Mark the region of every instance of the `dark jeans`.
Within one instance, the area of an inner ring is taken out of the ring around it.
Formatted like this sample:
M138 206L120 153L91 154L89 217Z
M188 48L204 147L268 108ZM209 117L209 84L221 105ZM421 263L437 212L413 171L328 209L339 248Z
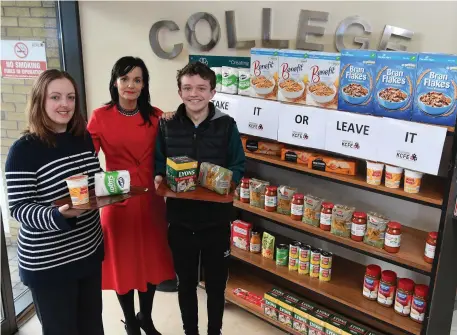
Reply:
M104 335L102 314L101 268L99 272L89 277L85 277L78 280L59 282L54 285L50 284L45 286L35 286L30 288L38 317L42 325L43 335Z
M225 290L228 277L228 267L230 251L230 228L228 224L221 227L211 228L194 232L176 225L170 225L169 232L169 242L173 257L175 269L178 280L178 292L179 302L184 328L186 335L198 335L198 307L196 290L198 282L198 267L200 259L204 274L207 297L208 327L208 335L221 335L225 298Z

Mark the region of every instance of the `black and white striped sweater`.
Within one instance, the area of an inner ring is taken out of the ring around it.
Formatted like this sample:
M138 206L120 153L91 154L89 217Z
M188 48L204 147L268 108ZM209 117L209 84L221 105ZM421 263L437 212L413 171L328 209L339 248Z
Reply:
M54 200L69 196L69 193L65 178L77 174L89 174L89 189L94 188L94 173L102 171L90 136L76 137L68 133L56 134L57 147L50 147L34 136L26 135L15 142L9 151L5 169L10 214L21 224L18 239L18 254L20 274L24 283L30 286L48 283L55 284L56 280L80 278L100 269L103 256L103 237L100 221L99 211L87 211L76 218L66 219L56 208L51 205Z

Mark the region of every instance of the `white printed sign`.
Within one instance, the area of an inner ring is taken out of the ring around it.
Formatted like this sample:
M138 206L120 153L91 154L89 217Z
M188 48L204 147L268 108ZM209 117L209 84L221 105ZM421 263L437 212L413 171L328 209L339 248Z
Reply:
M216 93L212 101L214 104L216 108L217 108L222 112L229 115L236 120L239 102L239 97L226 94Z
M326 116L327 110L319 108L304 106L283 105L280 110L278 134L278 141L285 143L312 148L321 149L325 149Z
M378 139L378 135L382 127L380 122L381 118L337 111L329 111L326 124L326 131L325 150L354 157L371 160L376 160L377 156L376 148L381 145Z
M37 77L47 69L45 43L42 41L28 41L6 40L2 40L1 63L2 71L1 76L5 78L28 79Z
M378 160L390 164L426 173L437 175L441 159L447 128L392 119L384 118L380 122L383 126L383 136L380 136L380 141L378 147Z
M242 133L265 138L277 140L278 124L278 115L282 106L276 102L259 99L248 98L244 98L239 100L237 119L236 119L239 131Z

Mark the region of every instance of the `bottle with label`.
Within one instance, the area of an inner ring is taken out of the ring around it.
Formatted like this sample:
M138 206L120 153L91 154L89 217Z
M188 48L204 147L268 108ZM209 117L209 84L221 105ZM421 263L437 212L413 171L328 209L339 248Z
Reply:
M351 232L351 239L360 242L362 242L366 231L367 225L367 214L364 212L354 212L353 215L352 219Z
M253 231L251 235L250 244L250 252L255 253L260 253L261 251L261 240L259 232L255 232Z
M410 316L411 319L421 324L424 320L426 307L426 303L429 289L429 286L420 284L415 286L414 293L412 301Z
M438 234L438 232L430 232L428 235L425 248L424 257L425 262L429 263L433 263L433 258L434 260L436 246Z
M394 302L395 291L396 289L397 277L396 273L390 270L382 271L380 284L378 292L377 302L382 305L387 307L391 307Z
M243 178L241 182L240 189L240 201L243 203L249 203L250 201L250 189L249 185L250 183L250 179L248 178Z
M322 202L322 205L320 219L320 229L327 231L331 230L332 210L334 206L334 204L330 202Z
M377 265L373 264L371 264L367 266L365 275L364 279L363 296L368 299L371 300L375 301L377 299L378 293L379 283L381 275L381 267Z
M401 238L401 225L400 223L392 221L388 223L386 232L385 236L384 249L385 250L390 253L396 253L400 250Z
M394 310L399 314L403 316L410 316L412 298L413 298L414 283L411 279L403 278L398 281L398 288L396 294Z
M266 211L271 212L276 212L277 208L277 187L275 186L267 186L265 192L265 205L264 207Z
M300 193L295 193L293 196L291 203L291 217L293 220L300 221L302 220L304 209L304 195Z

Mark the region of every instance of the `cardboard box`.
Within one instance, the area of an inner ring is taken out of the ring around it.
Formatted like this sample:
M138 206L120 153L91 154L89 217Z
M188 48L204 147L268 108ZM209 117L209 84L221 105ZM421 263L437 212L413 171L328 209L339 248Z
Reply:
M335 314L331 316L330 317L328 321L327 320L325 334L328 335L346 335L345 328L349 325L349 321L346 319L338 315Z
M346 329L347 332L351 335L367 335L365 334L369 331L364 327L363 327L358 324L354 323L350 323Z
M251 93L253 97L271 100L277 100L278 84L279 49L274 49L252 48L250 57L251 57L250 77L251 83Z
M325 331L327 322L332 314L323 309L318 308L314 312L310 317L309 322L309 335L325 335Z
M197 181L197 174L198 162L192 159L187 156L178 156L176 157L168 157L166 163L166 170L167 184L169 188L173 191L177 193L191 191L195 190Z
M309 162L309 160L313 158L314 157L318 156L318 154L311 151L300 150L294 149L285 148L281 149L281 160L285 161L290 162L301 164L308 166Z
M279 56L279 73L278 100L286 102L301 104L305 104L306 98L306 84L308 80L309 57L308 56L309 52L300 50L291 50L285 49L280 51Z
M348 175L356 175L356 165L357 165L356 161L352 161L344 159L327 156L316 156L309 159L308 164L308 168L316 170L324 171L334 173Z
M278 320L278 299L284 295L284 292L279 289L275 288L264 294L264 298L265 302L264 307L264 314L269 317L275 320Z
M313 314L316 307L312 304L306 301L301 300L297 303L294 309L293 329L301 334L308 335L309 323L310 316Z
M280 322L286 326L292 328L293 326L294 310L295 306L299 301L299 299L294 296L289 294L284 295L278 299L278 307L279 305L278 318L279 322Z

